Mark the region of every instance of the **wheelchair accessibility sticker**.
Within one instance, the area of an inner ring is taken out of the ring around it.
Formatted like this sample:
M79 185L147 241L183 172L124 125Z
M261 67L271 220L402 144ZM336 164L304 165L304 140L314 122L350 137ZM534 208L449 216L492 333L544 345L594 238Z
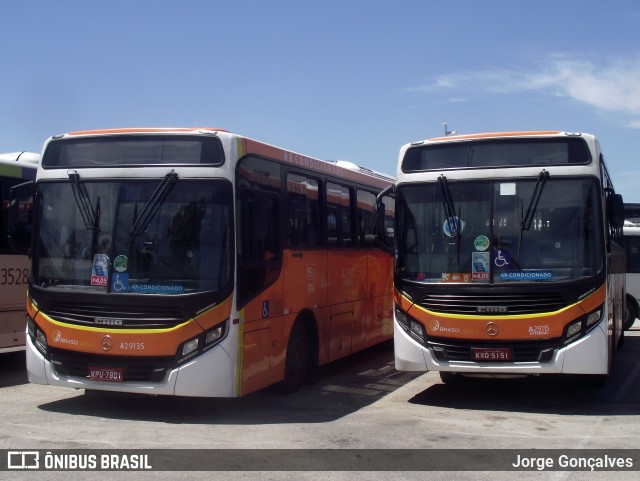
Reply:
M112 292L128 292L129 288L128 284L129 282L129 274L125 273L113 273L112 278L111 288Z
M503 250L498 250L496 255L494 259L494 265L497 267L502 267L509 266L510 262L510 255L509 251Z

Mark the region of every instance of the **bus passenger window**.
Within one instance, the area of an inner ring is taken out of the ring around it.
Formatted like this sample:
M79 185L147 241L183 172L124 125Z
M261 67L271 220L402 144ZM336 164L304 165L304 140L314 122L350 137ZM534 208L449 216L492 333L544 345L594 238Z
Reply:
M296 248L313 247L322 245L320 223L319 188L319 184L317 180L291 173L287 175L287 195L289 242L291 247Z

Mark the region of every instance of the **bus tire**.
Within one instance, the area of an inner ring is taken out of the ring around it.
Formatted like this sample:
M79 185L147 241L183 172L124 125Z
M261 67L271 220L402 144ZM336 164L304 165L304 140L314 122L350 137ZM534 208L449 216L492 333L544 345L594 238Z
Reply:
M279 384L279 393L286 394L292 393L298 390L306 378L308 369L310 352L309 343L309 337L303 321L297 320L294 324L289 337L286 354L284 380Z
M459 373L446 371L439 371L440 379L444 384L453 385L459 384L463 380L463 376Z
M638 306L634 299L633 299L628 296L627 295L625 305L625 310L623 322L623 328L625 331L630 329L633 325L635 321L638 316Z

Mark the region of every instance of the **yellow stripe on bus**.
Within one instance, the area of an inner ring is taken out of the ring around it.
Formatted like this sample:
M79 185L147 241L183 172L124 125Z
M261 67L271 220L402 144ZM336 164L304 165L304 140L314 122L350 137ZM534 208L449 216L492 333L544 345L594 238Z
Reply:
M243 337L244 315L244 308L238 312L238 317L240 322L237 324L238 328L237 333L237 355L236 378L236 395L241 397L242 393L242 376L243 354Z
M194 321L190 319L185 322L170 328L151 329L147 328L143 329L124 329L120 326L113 328L102 328L83 326L75 324L69 324L54 320L42 311L38 311L39 315L52 324L61 327L71 328L75 330L90 332L108 333L129 334L140 334L161 333L165 333L179 330L184 326Z

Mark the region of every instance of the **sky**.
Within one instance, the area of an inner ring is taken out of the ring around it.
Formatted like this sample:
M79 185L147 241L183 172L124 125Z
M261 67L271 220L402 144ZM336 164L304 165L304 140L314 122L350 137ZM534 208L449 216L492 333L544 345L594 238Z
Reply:
M509 0L394 0L226 0L150 0L72 1L0 0L0 56L3 66L0 83L0 152L39 151L49 136L77 130L124 127L217 127L320 159L347 160L384 173L395 174L398 152L404 143L443 135L445 126L459 134L521 130L557 130L592 133L598 137L615 186L626 202L640 202L640 1L542 0L531 2Z

